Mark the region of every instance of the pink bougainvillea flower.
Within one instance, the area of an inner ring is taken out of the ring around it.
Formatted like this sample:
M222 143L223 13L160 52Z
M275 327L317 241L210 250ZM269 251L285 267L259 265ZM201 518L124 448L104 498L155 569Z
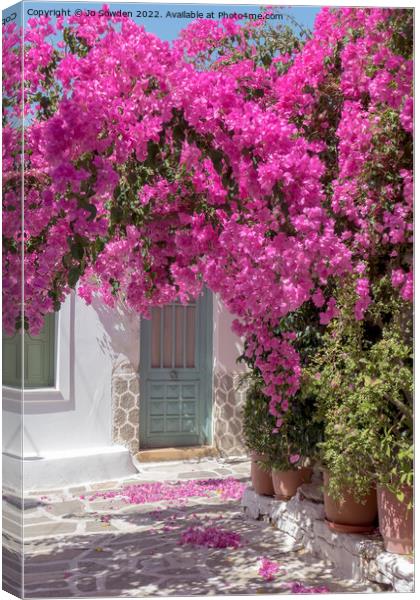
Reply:
M167 501L179 505L185 502L190 498L195 497L204 497L216 494L220 495L223 500L237 500L241 498L246 484L232 477L224 479L190 480L178 483L164 482L155 482L130 485L125 486L119 489L102 492L97 492L90 496L88 500L93 501L99 498L106 499L112 499L119 496L125 503L132 504L143 504L153 502ZM162 510L160 507L152 512L151 516L158 516Z
M291 582L283 584L285 587L289 588L292 594L316 594L329 593L329 590L327 586L317 586L313 587L311 586L307 586L299 582Z
M301 458L300 454L294 454L289 456L289 460L290 464L296 464L300 459Z
M111 515L102 515L100 518L100 520L102 523L109 524L109 523L111 519Z
M260 563L258 573L261 577L267 581L271 581L274 579L280 568L280 564L276 562L272 561L265 557L260 558Z
M214 526L206 527L195 526L189 528L181 534L179 542L180 545L190 544L196 546L204 546L210 548L238 548L241 543L241 537L237 532L230 531Z
M281 319L310 301L319 309L320 324L327 325L341 313L329 290L350 279L355 281L354 318L365 320L374 287L369 266L389 256L387 268L395 291L405 302L412 302L413 174L405 155L413 133L413 60L409 53L396 52L393 42L396 8L323 8L316 17L313 34L293 56L279 55L271 65L258 65L249 51L249 31L260 24L245 25L236 19L193 21L173 43L164 42L128 17L83 14L56 21L32 18L22 32L12 22L3 29L3 94L5 101L3 136L4 330L12 335L21 324L21 272L25 273L25 320L32 334L40 333L45 316L58 309L75 287L88 305L97 297L110 308L122 301L130 309L149 319L153 307L198 297L206 284L235 317L231 328L247 342L246 354L261 372L271 413L278 429L300 386L301 366L291 331L279 336L272 333ZM132 490L125 493L127 502L174 493L172 501L185 502L188 496L171 490ZM83 39L87 50L80 55L61 40L64 26L69 39ZM227 42L235 45L231 55L215 62L214 56ZM25 178L24 228L21 232L21 175ZM329 89L338 100L320 112ZM403 135L389 135L390 118ZM21 56L25 63L25 90L21 88ZM130 210L126 210L126 189L130 180ZM377 139L389 139L390 145L378 148ZM52 93L53 104L40 103L38 97L49 99ZM25 174L19 172L18 164L25 164ZM14 124L25 121L23 132ZM341 69L331 69L338 60ZM373 168L375 185L370 183Z

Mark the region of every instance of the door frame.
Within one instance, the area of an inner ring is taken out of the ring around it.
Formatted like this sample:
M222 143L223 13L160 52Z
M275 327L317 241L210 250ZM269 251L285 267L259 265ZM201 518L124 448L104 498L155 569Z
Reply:
M197 298L198 312L197 318L198 328L198 342L196 350L199 358L199 368L200 394L204 396L199 403L199 436L200 440L196 446L213 444L213 358L214 354L213 343L213 293L205 287L202 294ZM144 445L141 440L146 441L147 437L148 407L148 376L150 369L147 362L151 357L151 320L142 318L140 325L140 361L139 374L140 378L139 443L140 449L152 448L152 446ZM166 377L161 381L171 381L168 377L170 369L159 369Z

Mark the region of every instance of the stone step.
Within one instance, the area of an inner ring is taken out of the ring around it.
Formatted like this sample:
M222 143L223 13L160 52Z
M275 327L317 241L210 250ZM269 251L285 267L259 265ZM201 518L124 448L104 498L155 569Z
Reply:
M136 454L135 458L140 462L151 462L172 461L187 460L211 457L217 457L219 454L216 448L211 446L199 446L195 447L176 447L142 450Z

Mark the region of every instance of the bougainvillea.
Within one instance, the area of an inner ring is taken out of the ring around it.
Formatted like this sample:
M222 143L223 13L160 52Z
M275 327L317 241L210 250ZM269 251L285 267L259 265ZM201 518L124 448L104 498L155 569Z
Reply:
M176 483L158 482L154 482L130 485L125 486L120 489L112 490L104 492L97 492L87 498L90 502L99 499L107 499L120 498L124 503L135 504L140 504L165 501L172 502L182 502L193 497L207 497L212 495L219 494L222 500L236 500L240 499L246 485L235 478L230 477L223 479L191 480L184 482Z
M330 589L326 586L308 586L296 581L291 582L285 582L281 584L283 588L289 589L291 594L308 594L329 593ZM270 582L274 580L278 574L281 567L280 563L271 560L266 557L261 557L259 564L258 574L266 581Z
M264 580L269 581L273 581L278 572L280 568L280 564L265 557L261 557L258 572L259 576L261 576Z
M283 585L290 589L290 593L295 594L318 594L329 593L330 591L327 586L307 586L299 582L294 582L290 583L287 583Z
M195 546L202 546L210 548L238 548L241 543L241 537L238 533L220 528L215 526L207 527L194 526L189 528L181 534L179 542L180 545L184 545L189 544Z
M44 315L58 308L75 285L88 304L97 293L109 307L120 301L147 317L151 307L198 295L204 285L217 292L228 309L237 317L233 327L247 339L247 352L256 358L278 427L292 397L299 387L299 356L292 346L290 333L277 338L272 332L279 320L311 299L319 309L322 324L338 315L333 287L343 278L355 275L355 319L362 319L370 301L370 281L379 268L392 271L392 284L407 302L412 298L412 269L410 247L412 240L412 12L408 10L339 8L319 12L312 37L304 44L264 56L261 62L253 33L264 21L243 26L231 20L193 22L172 45L158 39L128 18L80 15L51 22L49 16L29 20L21 48L19 33L8 24L4 37L4 236L4 326L9 333L23 325L36 334L42 326ZM18 264L24 251L24 311L22 316ZM24 231L19 231L22 171L23 167ZM20 53L24 52L25 76L21 84ZM23 144L18 120L24 118Z

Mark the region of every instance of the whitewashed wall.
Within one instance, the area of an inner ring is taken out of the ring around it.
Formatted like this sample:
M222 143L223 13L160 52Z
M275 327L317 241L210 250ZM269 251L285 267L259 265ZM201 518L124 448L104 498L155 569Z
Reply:
M110 309L98 300L88 307L82 299L73 294L67 298L57 317L56 332L56 389L25 390L25 411L22 419L19 413L21 405L21 391L4 388L3 440L5 484L19 488L19 460L23 457L25 489L71 485L85 481L95 481L126 476L135 472L129 450L135 453L139 446L138 427L139 392L138 379L140 355L140 316L122 309ZM243 369L234 362L241 351L241 341L231 331L232 318L219 300L215 296L213 307L213 443L223 456L243 455L240 417L244 393L235 390L239 376Z
M97 302L94 306L88 306L76 295L69 296L57 315L56 389L25 391L25 409L22 422L19 415L19 393L3 387L4 404L3 421L3 447L7 479L13 480L13 466L23 452L25 488L40 487L54 480L61 485L70 485L81 479L97 481L111 477L122 477L135 471L128 451L112 442L112 418L111 385L113 366L121 357L133 361L137 369L139 358L139 317L135 315L127 316L121 315ZM21 426L23 430L19 436Z

